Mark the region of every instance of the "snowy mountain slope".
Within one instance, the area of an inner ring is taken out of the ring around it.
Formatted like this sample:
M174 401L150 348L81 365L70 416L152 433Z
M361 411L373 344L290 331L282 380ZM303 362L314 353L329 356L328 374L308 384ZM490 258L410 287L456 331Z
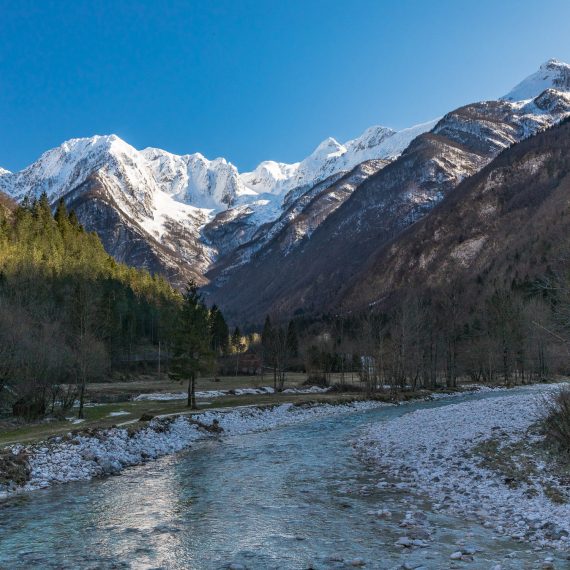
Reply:
M348 283L358 283L359 275L365 271L376 251L399 236L408 227L424 217L463 180L478 172L502 151L570 115L570 92L548 89L533 99L520 101L487 101L462 107L444 116L431 131L417 136L399 158L362 181L344 202L327 216L312 233L310 238L291 251L283 251L277 238L270 241L249 258L247 263L218 273L216 267L207 275L213 279L207 288L212 302L218 303L231 318L261 322L266 314L289 315L298 310L315 312L337 310Z
M336 173L297 196L291 197L296 192L290 192L287 196L288 200L284 203L283 212L274 222L262 226L252 233L250 238L242 245L228 250L229 254L221 257L215 264L213 271L208 274L209 278L215 279L217 283L223 281L228 274L245 264L259 251L262 257L269 252L263 248L271 244L269 251L284 256L288 255L303 243L329 215L337 209L363 181L385 167L391 161L379 159L372 159L361 163L347 173ZM227 226L221 228L211 223L204 228L207 236L214 232L227 231Z
M398 131L381 126L374 126L367 129L358 137L342 144L330 137L321 142L309 156L299 163L287 164L270 161L263 162L252 172L242 174L242 180L250 188L260 193L283 194L300 187L311 186L339 172L347 172L364 161L375 159L392 159L398 156L416 136L431 129L437 123L438 119Z
M75 139L47 152L26 169L13 173L0 169L0 190L19 200L46 192L53 204L60 198L77 209L80 220L87 228L99 232L108 251L122 261L169 275L175 285L182 285L189 276L205 284L204 273L217 264L212 274L231 283L231 273L257 267L260 262L293 272L283 278L290 282L299 268L291 263L314 264L312 256L317 255L317 266L335 253L314 251L310 243L325 235L331 244L340 239L342 248L348 247L352 238L342 242L344 235L355 236L353 246L357 254L346 263L354 265L364 258L372 244L420 218L462 179L476 172L501 150L562 118L568 110L569 66L551 59L500 101L480 103L461 108L441 119L399 131L377 126L342 144L333 138L326 138L307 158L292 164L264 161L253 172L239 173L236 167L221 157L210 161L199 153L179 156L156 148L137 150L115 135Z
M203 273L210 264L215 253L211 248L200 242L199 228L207 222L211 211L177 201L167 186L161 184L144 155L114 135L71 140L43 154L39 160L21 172L5 174L0 177L0 189L21 201L26 197L37 197L44 191L52 203L62 198L77 211L78 217L88 230L97 232L101 237L105 248L120 261L169 275L178 286L191 277L203 283ZM197 197L204 202L212 199L207 188ZM181 267L191 263L191 268Z
M200 283L204 282L203 275L215 258L249 241L261 228L278 219L292 201L331 175L340 176L353 165L371 157L390 157L400 153L414 136L430 127L429 123L398 132L380 127L370 128L361 136L342 145L331 139L324 140L308 158L293 165L264 162L252 173L240 174L236 167L222 158L209 160L199 153L179 156L156 148L149 148L139 151L115 135L70 140L43 154L34 164L19 172L0 171L0 190L20 201L26 198L38 198L44 191L53 204L61 198L77 208L80 220L88 229L99 232L108 251L122 261L186 279L189 275ZM119 243L125 236L141 245L134 254L133 246ZM192 263L192 270L181 266ZM176 286L184 284L175 279ZM180 267L175 270L176 258Z
M509 101L520 101L534 98L547 89L552 88L563 91L570 91L570 65L555 59L551 59L540 66L539 70L528 77L518 84L506 95L502 99Z

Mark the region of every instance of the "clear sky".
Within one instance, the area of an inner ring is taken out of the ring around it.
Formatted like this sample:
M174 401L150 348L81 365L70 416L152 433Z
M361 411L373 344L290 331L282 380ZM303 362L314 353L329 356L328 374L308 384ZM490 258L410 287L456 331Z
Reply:
M501 96L551 56L570 62L570 1L467 0L268 0L132 1L0 0L0 166L13 170L23 168L42 153L69 138L115 133L137 148L156 146L179 154L199 151L210 158L223 156L245 171L265 159L293 162L304 157L327 135L345 142L373 124L401 128L434 118L464 103Z

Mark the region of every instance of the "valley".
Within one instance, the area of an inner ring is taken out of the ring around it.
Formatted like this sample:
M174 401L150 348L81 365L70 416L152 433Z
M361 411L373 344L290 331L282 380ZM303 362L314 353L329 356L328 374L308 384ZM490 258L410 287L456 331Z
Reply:
M456 68L440 67L425 82L420 69L405 68L425 89L410 103L398 82L386 72L381 90L368 87L375 72L360 73L356 86L347 79L364 53L357 49L379 33L346 41L343 33L325 39L355 55L350 66L337 66L312 94L300 60L272 86L272 96L289 105L289 89L303 88L297 106L315 96L294 134L297 161L266 159L244 170L214 152L179 154L132 142L151 125L159 141L178 140L196 127L209 151L228 145L228 157L249 154L254 143L274 155L285 112L264 100L245 101L246 87L263 90L264 65L251 74L233 74L241 60L240 50L223 60L223 85L215 91L187 89L182 104L156 104L131 130L119 128L153 85L165 90L176 84L177 73L150 83L130 81L127 92L138 96L109 124L101 102L94 123L116 128L79 131L72 112L67 125L61 112L54 132L68 133L21 170L0 168L0 568L82 569L313 570L360 568L391 570L568 568L570 557L570 64L551 58L495 98L464 100ZM354 138L321 135L307 147L311 124L330 118L333 129L355 93L380 117L416 117L409 128L367 127L371 110L363 107ZM140 38L161 37L170 6L149 22L139 5L128 18L148 22ZM227 126L249 108L249 118L265 117L263 146L252 123L230 138ZM193 33L207 29L208 60L228 36L204 21ZM183 60L193 69L202 62L202 46ZM150 67L164 55L156 46L142 57ZM309 74L318 76L333 60L327 52ZM217 7L212 21L222 21L231 6ZM92 57L113 44L101 36ZM427 96L432 89L446 102L438 105ZM81 63L82 77L92 82L90 67ZM298 47L287 36L287 55ZM165 138L163 124L177 127Z

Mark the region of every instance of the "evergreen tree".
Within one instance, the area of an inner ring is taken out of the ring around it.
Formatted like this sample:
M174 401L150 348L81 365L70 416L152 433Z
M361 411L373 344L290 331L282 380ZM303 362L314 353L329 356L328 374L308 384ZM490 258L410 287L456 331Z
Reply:
M234 351L239 352L241 348L242 342L242 337L240 329L236 326L232 335L231 341L232 347Z
M297 357L299 349L299 344L296 325L292 319L288 324L287 335L287 348L288 352L291 357Z
M169 324L180 309L182 297L162 278L152 277L147 271L130 268L113 260L105 251L98 237L94 234L84 232L78 222L73 224L68 221L63 204L59 204L54 218L45 194L0 220L0 334L0 385L3 378L8 378L21 409L29 411L32 401L37 410L46 410L46 398L51 396L52 408L60 401L63 407L77 399L82 400L87 384L107 373L109 364L123 367L125 351L135 351L138 346L157 343L160 338L173 338ZM9 358L2 355L2 345L9 347Z
M69 219L66 206L63 198L60 198L57 205L55 213L54 218L60 230L62 230L67 227L69 223Z
M81 230L83 229L80 223L74 210L69 211L69 222L74 229Z
M235 375L237 376L239 372L239 360L240 354L246 349L243 337L239 328L237 325L232 335L231 342L232 348L236 356L236 362Z
M195 391L196 379L200 373L210 370L213 366L214 355L211 346L211 341L209 327L208 311L194 282L190 282L187 286L174 335L173 360L170 373L171 378L178 380L188 380L188 407L196 409Z
M210 310L209 319L209 324L211 339L211 345L216 354L223 354L227 352L229 343L229 328L222 314L217 305L213 305Z

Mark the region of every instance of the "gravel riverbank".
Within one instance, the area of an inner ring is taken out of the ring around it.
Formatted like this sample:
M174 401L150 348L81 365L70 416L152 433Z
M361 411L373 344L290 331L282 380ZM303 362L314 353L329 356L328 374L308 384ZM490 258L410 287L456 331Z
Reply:
M32 445L14 445L6 451L15 462L20 462L27 472L27 482L20 484L13 482L0 486L0 499L15 493L49 487L54 484L83 480L121 472L126 467L133 466L187 448L194 442L206 438L244 434L303 422L321 417L368 410L388 404L378 402L360 401L351 403L339 404L297 405L285 404L268 407L245 407L228 410L208 411L190 416L157 417L143 426L130 426L119 428L87 430L51 438L47 441ZM204 426L212 426L216 420L222 431L210 431Z
M479 521L501 535L507 535L517 540L552 546L565 550L570 549L570 486L545 453L542 437L535 428L540 412L539 400L545 394L559 389L561 385L538 385L530 388L516 389L497 397L448 405L444 407L418 410L386 422L379 423L368 429L355 446L362 457L378 465L385 476L378 482L379 486L387 485L395 479L411 491L430 496L435 511L446 511Z

